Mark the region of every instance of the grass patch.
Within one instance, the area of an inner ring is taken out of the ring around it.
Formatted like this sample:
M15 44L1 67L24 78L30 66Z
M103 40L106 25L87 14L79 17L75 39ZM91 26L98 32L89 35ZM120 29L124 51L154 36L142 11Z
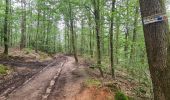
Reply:
M29 54L33 52L33 50L29 48L24 48L23 50L25 54Z
M4 75L7 74L8 68L6 66L2 65L0 65L0 75Z
M115 100L129 100L127 96L122 92L117 92L115 96Z
M43 60L49 57L48 54L47 54L43 52L38 52L40 56L40 59Z
M100 82L102 81L95 79L92 78L88 79L84 82L85 86L89 87L94 86L98 86L96 87L101 86L102 83Z

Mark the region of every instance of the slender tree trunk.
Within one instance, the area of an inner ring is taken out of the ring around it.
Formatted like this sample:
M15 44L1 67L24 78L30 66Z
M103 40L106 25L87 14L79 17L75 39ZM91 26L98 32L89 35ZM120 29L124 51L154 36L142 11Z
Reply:
M36 41L35 48L36 54L38 51L38 38L39 30L40 18L40 13L39 4L36 6L38 6L38 10L37 8L38 13L37 26L37 30L36 37L35 35L36 40L35 43Z
M69 29L70 31L69 24L68 22L66 26L67 26L67 34L68 42L67 40L68 44L68 53L71 54L71 50L70 43L71 45L70 40L71 40L70 37L70 33Z
M67 39L68 41L67 36L67 28L65 25L64 32L64 42L65 40L64 48L66 54L67 52ZM65 24L66 25L66 21Z
M22 11L22 15L21 28L21 38L20 49L22 49L26 47L26 0L21 0Z
M12 22L11 19L8 23L8 35L9 41L9 45L12 46L12 38L13 34L12 36L12 30L11 25L12 27ZM10 15L9 19L13 18L12 17L12 8L11 4L12 6L12 2L13 1L9 0L9 17Z
M116 40L114 41L116 41L115 46L115 51L116 57L115 55L116 64L119 64L119 57L118 59L119 51L119 32L120 34L119 29L120 28L119 21L119 17L120 16L116 17L116 35L115 36Z
M4 39L3 41L4 37L4 34L1 34L1 46L3 46L3 43ZM1 29L1 33L3 33L3 29Z
M128 50L129 42L128 44L129 32L129 0L127 0L126 5L126 15L127 13L126 17L127 16L126 20L126 24L125 29L126 27L125 38L125 45L124 49L125 55L125 60L129 59L128 58Z
M69 10L70 18L70 28L72 40L72 47L75 60L76 63L78 63L77 53L75 45L75 36L74 29L73 20L73 16L72 11L71 2L69 0L69 8L70 12Z
M89 32L90 30L90 44L89 42L90 46L90 55L93 59L93 50L92 46L93 48L92 43L92 30L90 28Z
M82 19L81 24L81 42L80 46L81 44L80 51L81 55L85 54L84 53L84 49L86 49L84 47L85 43L84 38L85 40L84 35L84 21L83 20L85 19Z
M95 24L96 36L96 38L97 42L96 40L97 44L97 64L99 68L100 73L102 77L104 76L103 73L101 66L101 48L100 44L101 46L100 39L100 0L92 0L93 2L94 10L95 22L96 26Z
M137 36L137 28L138 22L139 12L139 8L138 3L137 1L137 5L135 9L135 16L134 23L133 27L134 25L133 34L131 47L130 60L131 65L132 64L135 58L134 57L136 53L135 52L135 47L134 46L136 42Z
M9 7L9 0L6 0L6 4L5 15L4 30L4 48L5 46L4 53L6 55L8 55L8 21Z
M170 100L170 44L169 39L170 35L168 27L168 22L169 21L165 20L164 21L147 24L143 24L144 33L146 45L148 59L151 77L152 79L154 95L154 100ZM164 0L140 0L141 14L143 19L150 16L156 16L156 14L160 14L162 15L166 14Z
M89 44L89 50L90 48L89 52L91 57L93 58L93 32L92 34L93 28L91 23L93 22L91 22L92 20L91 21L90 10L88 13L88 23L89 31L90 37L89 35L90 39Z
M46 40L45 38L46 43L45 41L45 46L49 46L49 35L51 32L51 28L52 22L49 20L48 19L47 28L45 28L46 25L44 22L44 29L45 27L44 34L45 35L46 34ZM50 13L48 16L49 19L52 15L50 14L52 14L51 11L52 10L49 11ZM45 49L45 51L48 51L47 47L43 49ZM55 38L54 41L56 40ZM44 16L45 18L45 15ZM44 18L44 20L45 20L45 19ZM46 32L46 31L47 31L48 32Z
M111 21L110 28L110 56L111 70L112 78L115 78L115 74L114 63L113 48L113 23L114 17L113 13L115 9L115 0L112 0L112 7L111 14L111 18L110 23Z

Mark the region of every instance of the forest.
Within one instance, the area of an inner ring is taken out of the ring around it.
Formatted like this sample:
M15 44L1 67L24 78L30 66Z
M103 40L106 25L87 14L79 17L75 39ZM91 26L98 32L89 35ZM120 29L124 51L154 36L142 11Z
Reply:
M1 0L0 3L0 82L0 100L170 100L170 30L168 19L170 18L170 0Z

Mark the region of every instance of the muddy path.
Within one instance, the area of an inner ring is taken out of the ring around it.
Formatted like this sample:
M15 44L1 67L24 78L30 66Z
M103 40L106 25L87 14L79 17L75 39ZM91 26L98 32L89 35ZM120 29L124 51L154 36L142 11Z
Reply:
M27 80L33 76L34 75L41 70L50 63L52 62L52 60L42 61L44 62L34 61L29 61L29 62L24 59L25 58L17 57L11 57L7 59L5 59L1 58L0 60L0 64L2 64L6 66L10 66L13 71L13 72L6 76L2 77L1 76L0 83L0 94L4 93L4 95L8 94L9 93L16 88L21 85Z
M73 57L67 57L67 62L63 67L60 77L57 79L52 92L49 96L48 100L80 100L78 99L77 99L76 95L79 94L79 93L82 89L82 84L88 77L88 76L85 70L85 67L77 64L75 64L74 59Z
M31 66L33 69L29 73L29 70L27 74L27 72L17 73L17 76L13 75L12 79L5 82L5 81L1 83L1 87L3 91L2 91L0 96L0 100L37 100L41 99L43 94L48 86L48 83L49 85L51 79L55 76L66 61L67 58L63 56L59 56L52 61L45 62L43 63L48 63L48 65L44 67L41 62L38 66L38 62L37 61L36 64L31 64L35 62L26 62L19 60L20 63L24 63L22 64L29 68ZM0 61L1 63L6 64L13 65L13 63L16 63L17 60L15 60L15 62L9 62L8 64L8 61ZM27 63L32 63L30 64Z
M112 94L104 89L87 88L83 86L85 81L87 81L87 79L91 78L90 74L87 72L88 66L84 66L84 64L83 63L75 64L75 61L73 57L61 55L59 56L58 56L51 62L47 66L40 69L33 74L29 75L24 75L29 78L18 78L14 83L17 87L18 88L12 88L14 87L9 85L9 88L0 95L0 100L94 100L94 98L99 98L95 100L109 100L106 98ZM23 81L21 83L20 80L20 79ZM20 82L19 84L16 82ZM10 92L7 90L11 90Z

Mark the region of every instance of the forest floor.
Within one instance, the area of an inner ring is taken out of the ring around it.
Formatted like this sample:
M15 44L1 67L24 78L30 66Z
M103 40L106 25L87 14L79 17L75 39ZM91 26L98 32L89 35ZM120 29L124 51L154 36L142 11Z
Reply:
M0 59L0 64L8 67L7 74L1 75L0 73L0 100L114 100L115 91L120 89L126 92L126 95L133 96L132 90L136 87L136 82L130 82L126 80L122 73L117 75L118 79L113 81L107 75L107 78L100 78L98 71L89 68L89 65L84 59L80 58L79 64L75 64L73 57L60 54L51 57L46 54L40 52L36 53L30 50L23 50L21 51L17 49L11 49L8 57L7 58L2 55Z

